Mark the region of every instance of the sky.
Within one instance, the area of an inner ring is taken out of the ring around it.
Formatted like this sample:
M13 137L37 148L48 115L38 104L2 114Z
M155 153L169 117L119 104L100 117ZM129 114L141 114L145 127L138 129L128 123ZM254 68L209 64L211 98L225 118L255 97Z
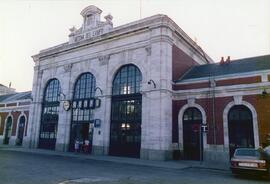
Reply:
M270 54L270 0L53 0L38 0L32 1L20 0L0 0L0 84L8 86L11 81L11 87L16 89L18 92L31 90L32 86L34 62L31 57L43 49L63 43L68 41L69 28L73 26L80 28L82 21L81 10L87 6L94 5L103 10L102 18L110 13L113 17L114 28L115 27L143 18L157 14L166 14L188 34L191 38L197 42L212 59L216 62L220 61L221 56L225 57L230 56L232 60L236 59L256 56Z

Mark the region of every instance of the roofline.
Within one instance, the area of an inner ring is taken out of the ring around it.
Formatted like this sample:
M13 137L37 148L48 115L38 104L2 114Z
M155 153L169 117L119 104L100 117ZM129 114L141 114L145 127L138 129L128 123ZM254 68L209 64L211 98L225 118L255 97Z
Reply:
M237 74L232 74L218 75L214 75L206 77L202 77L187 79L182 80L192 69L196 67L202 67L208 65L220 65L219 61L214 63L202 65L197 65L193 67L185 73L178 79L173 82L175 83L190 82L195 81L208 79L209 81L209 77L216 78L221 78L225 76L227 77L236 76L234 75L240 76ZM230 62L234 63L235 62L239 62L243 60L249 59L253 59L263 57L270 56L270 54L265 55L255 56L252 57L236 59L237 60L231 60ZM258 70L247 72L240 72L241 76L242 74L246 74L248 75L254 73L269 71L270 73L270 69L264 70L264 69L262 70Z
M61 53L81 47L89 46L89 45L109 39L114 38L123 34L127 34L136 31L144 29L155 28L155 27L164 26L170 29L174 32L179 33L184 40L195 50L197 54L205 60L208 60L210 63L214 61L203 51L201 47L194 42L173 20L166 15L162 14L158 14L149 17L131 22L114 28L109 32L97 37L87 39L81 42L77 42L72 44L70 44L67 42L42 50L37 54L32 56L32 57L34 61L35 62L42 58L60 53ZM167 22L163 21L165 20L169 21ZM136 28L133 27L136 26ZM155 21L158 20L160 21Z
M174 83L175 85L190 84L205 82L209 81L209 78L217 80L222 80L238 78L244 78L248 77L261 75L264 74L270 74L270 69L266 70L260 70L249 72L245 72L233 74L220 75L214 76L205 77L197 78L188 79L180 81L175 81Z

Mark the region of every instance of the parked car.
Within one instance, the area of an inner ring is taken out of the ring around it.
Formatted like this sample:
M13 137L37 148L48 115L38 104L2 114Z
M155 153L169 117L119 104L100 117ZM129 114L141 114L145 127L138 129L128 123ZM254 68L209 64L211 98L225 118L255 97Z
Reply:
M252 173L257 174L266 175L270 176L270 164L266 157L265 158L265 154L264 150L259 150L252 148L240 148L236 149L232 158L231 159L231 170L233 174L248 174Z

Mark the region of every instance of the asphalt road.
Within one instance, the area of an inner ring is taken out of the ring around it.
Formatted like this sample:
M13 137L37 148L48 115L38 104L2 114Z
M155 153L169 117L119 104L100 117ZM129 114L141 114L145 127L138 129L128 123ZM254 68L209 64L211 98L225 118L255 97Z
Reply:
M248 183L270 184L269 180L253 177L246 178L242 177L233 177L229 171L218 171L214 170L190 168L186 169L169 169L145 166L140 166L102 161L91 160L87 160L79 158L73 158L62 156L43 155L39 154L0 150L0 184L75 184L79 183L88 184L140 184L187 184L199 184L203 183L212 184L250 184Z

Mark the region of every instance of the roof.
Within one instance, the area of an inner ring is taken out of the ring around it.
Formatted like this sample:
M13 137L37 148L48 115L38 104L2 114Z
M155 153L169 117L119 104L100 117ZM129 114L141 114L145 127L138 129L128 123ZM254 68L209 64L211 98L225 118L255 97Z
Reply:
M270 55L263 55L265 56L260 56L254 57L235 60L231 61L232 62L222 64L218 63L195 66L192 68L179 79L176 82L184 81L185 80L203 78L207 77L220 76L226 75L243 73L259 71L264 70L269 70L270 68Z
M31 91L26 91L28 92L23 92L10 94L4 95L0 95L0 103L4 103L13 101L17 101L22 100L31 99Z

